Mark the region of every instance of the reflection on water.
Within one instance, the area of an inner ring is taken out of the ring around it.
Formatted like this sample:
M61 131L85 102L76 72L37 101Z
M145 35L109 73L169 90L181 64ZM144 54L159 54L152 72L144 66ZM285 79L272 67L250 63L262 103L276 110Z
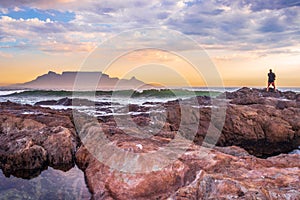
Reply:
M85 184L83 172L76 167L66 172L54 169L49 167L48 170L43 171L38 177L28 180L17 178L12 176L9 178L5 177L1 172L0 175L0 199L51 199L70 199L74 200L78 199L90 199L91 196Z

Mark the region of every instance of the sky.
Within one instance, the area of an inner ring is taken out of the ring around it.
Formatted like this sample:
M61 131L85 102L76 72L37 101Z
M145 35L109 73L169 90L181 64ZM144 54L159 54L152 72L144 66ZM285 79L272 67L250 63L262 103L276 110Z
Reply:
M108 1L96 0L18 0L0 0L0 85L4 85L29 81L40 75L53 71L60 73L64 71L103 71L112 77L129 78L133 76L148 83L154 83L169 86L216 86L220 85L229 86L265 86L269 69L273 69L277 76L277 85L284 87L300 86L299 74L300 70L300 0L161 0L146 1L142 0L112 0Z

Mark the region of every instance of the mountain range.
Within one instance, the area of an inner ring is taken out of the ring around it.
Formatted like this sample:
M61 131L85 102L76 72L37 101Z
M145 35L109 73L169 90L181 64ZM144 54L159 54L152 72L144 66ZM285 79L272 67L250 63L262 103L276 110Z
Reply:
M20 88L32 89L59 90L111 90L134 89L149 89L155 87L145 83L133 77L130 79L120 79L116 77L111 77L108 75L101 72L82 72L70 71L62 72L62 75L52 71L50 71L46 74L42 75L31 81L19 84L11 85L9 87Z

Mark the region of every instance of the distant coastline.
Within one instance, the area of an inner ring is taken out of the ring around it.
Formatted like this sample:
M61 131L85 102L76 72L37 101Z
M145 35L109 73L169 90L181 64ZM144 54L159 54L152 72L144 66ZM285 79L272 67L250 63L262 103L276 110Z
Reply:
M60 74L52 71L50 71L48 73L37 77L37 78L28 82L3 86L0 88L5 89L28 89L51 90L68 90L66 91L75 90L113 90L114 88L121 89L134 89L139 88L146 89L155 88L156 86L149 84L147 84L133 77L129 79L120 79L116 77L111 77L105 73L99 72L89 72L65 71Z

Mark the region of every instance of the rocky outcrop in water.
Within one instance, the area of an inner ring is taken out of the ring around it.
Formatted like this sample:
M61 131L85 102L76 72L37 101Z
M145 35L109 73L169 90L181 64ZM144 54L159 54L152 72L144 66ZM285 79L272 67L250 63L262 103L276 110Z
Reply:
M228 100L221 96L214 100L206 97L198 97L193 100L181 100L171 101L157 106L163 106L165 110L165 119L157 116L151 119L147 116L131 116L134 126L122 122L122 119L115 119L111 117L98 121L87 121L83 116L77 123L80 128L79 135L84 142L76 154L77 165L85 172L88 186L96 199L238 199L297 199L300 195L299 186L300 180L299 155L279 154L293 150L299 145L299 109L297 101L297 95L291 92L278 94L266 93L262 90L245 88L229 94L234 97ZM214 144L214 135L217 139L216 145L220 147L206 148ZM151 122L159 126L159 131L154 132L155 128L151 126ZM131 111L138 111L140 106L131 106ZM287 107L278 106L281 102L287 102ZM243 101L248 94L251 103ZM263 159L254 156L267 157L274 155L278 156ZM176 154L178 158L170 161L170 158ZM206 102L195 106L195 102ZM99 144L105 148L95 148ZM223 116L224 126L221 126ZM221 115L225 109L225 116ZM181 151L176 150L187 147ZM101 138L97 134L102 133ZM245 147L246 151L239 147Z
M80 169L84 171L87 184L95 199L258 199L297 199L300 195L299 187L300 181L300 155L282 154L293 150L300 145L299 94L291 92L267 92L257 89L243 88L235 92L227 93L213 99L206 97L198 97L193 99L179 100L162 103L146 103L142 105L131 105L124 109L132 113L114 116L110 114L99 117L88 116L82 113L65 110L59 111L37 106L21 105L9 102L0 103L0 166L6 175L12 174L16 176L28 177L33 174L38 175L41 170L49 166L66 170L74 165L74 159Z
M76 133L67 111L55 111L47 108L35 107L28 105L21 105L8 102L6 103L0 103L0 166L4 173L8 176L11 174L25 178L28 178L37 175L48 166L58 169L67 170L74 166L74 158L76 147L79 143Z
M298 101L299 95L293 92L268 92L258 89L243 88L235 92L222 94L215 101L209 108L206 104L197 108L187 105L191 104L188 99L180 103L175 101L166 103L168 116L167 120L171 125L172 129L176 131L183 128L184 132L189 132L190 127L195 127L195 124L199 123L197 133L194 140L197 144L201 144L207 135L209 129L211 135L219 135L215 145L222 146L227 146L236 145L245 149L250 153L257 156L265 157L289 152L297 148L300 144L300 102ZM199 117L195 118L192 113L197 113ZM207 137L206 142L211 141ZM226 110L226 114L224 114L223 110ZM225 95L228 97L226 100Z
M38 106L45 105L52 105L69 106L109 106L112 104L109 102L96 102L86 99L74 98L70 98L67 97L56 100L50 100L40 101L34 104Z

